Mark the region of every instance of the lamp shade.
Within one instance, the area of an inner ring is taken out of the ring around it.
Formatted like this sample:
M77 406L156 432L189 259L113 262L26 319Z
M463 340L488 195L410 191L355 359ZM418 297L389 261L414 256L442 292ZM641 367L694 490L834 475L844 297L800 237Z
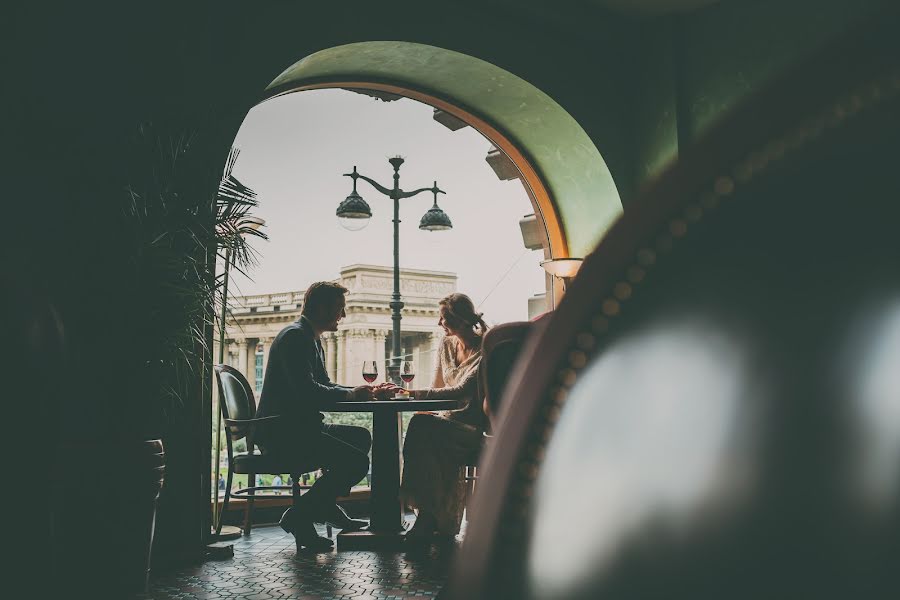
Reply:
M583 258L552 258L541 262L540 265L551 275L562 278L571 278L575 276L583 262Z
M448 230L452 228L452 224L450 218L443 210L439 208L436 202L423 216L420 222L419 229L429 231L435 231Z
M342 201L336 211L337 216L341 225L348 230L355 231L364 228L368 223L372 215L371 208L355 190Z

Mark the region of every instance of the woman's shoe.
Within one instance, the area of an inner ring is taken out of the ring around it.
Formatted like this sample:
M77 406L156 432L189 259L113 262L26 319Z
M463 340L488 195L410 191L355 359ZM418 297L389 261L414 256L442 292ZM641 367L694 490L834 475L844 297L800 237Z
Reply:
M421 550L429 547L436 537L431 523L423 519L415 522L412 528L408 531L404 537L403 542L404 547L411 551L416 550Z
M454 535L438 532L433 535L433 542L441 547L450 547L456 545L458 540L457 541L456 535Z
M422 552L430 548L433 540L433 535L429 534L419 534L407 533L403 539L403 547L406 552Z

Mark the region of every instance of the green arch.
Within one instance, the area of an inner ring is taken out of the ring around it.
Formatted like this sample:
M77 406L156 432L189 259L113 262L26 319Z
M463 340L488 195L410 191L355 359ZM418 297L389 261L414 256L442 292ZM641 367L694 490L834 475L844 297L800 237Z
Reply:
M549 218L557 218L564 237L561 244L554 244L551 235L551 253L555 256L586 256L622 211L622 204L610 171L590 137L564 109L539 89L513 74L478 58L428 45L393 41L375 41L342 45L311 54L289 67L267 87L267 97L303 87L331 82L356 82L391 85L439 99L489 124L520 151L543 184L556 215L546 215L546 207L539 207L549 229Z

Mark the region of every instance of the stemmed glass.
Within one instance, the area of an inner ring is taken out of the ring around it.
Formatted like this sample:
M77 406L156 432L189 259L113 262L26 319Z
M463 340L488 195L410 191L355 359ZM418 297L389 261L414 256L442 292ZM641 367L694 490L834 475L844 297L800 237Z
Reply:
M363 378L366 382L370 384L374 382L377 378L378 372L377 365L377 361L366 361L363 363L362 374Z
M400 376L406 387L408 389L410 384L415 376L415 367L413 361L404 361L401 370Z

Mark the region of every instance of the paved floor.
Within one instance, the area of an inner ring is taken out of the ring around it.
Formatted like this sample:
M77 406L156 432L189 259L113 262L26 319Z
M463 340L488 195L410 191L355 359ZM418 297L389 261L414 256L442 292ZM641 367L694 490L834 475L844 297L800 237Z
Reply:
M276 526L254 528L252 535L234 541L234 558L207 562L202 565L152 579L149 593L139 597L148 600L178 599L183 600L220 598L258 600L289 598L304 600L334 599L347 600L397 600L434 598L446 580L451 556L458 546L433 547L427 552L415 556L394 552L350 551L296 554L292 537ZM319 535L325 535L323 527Z

